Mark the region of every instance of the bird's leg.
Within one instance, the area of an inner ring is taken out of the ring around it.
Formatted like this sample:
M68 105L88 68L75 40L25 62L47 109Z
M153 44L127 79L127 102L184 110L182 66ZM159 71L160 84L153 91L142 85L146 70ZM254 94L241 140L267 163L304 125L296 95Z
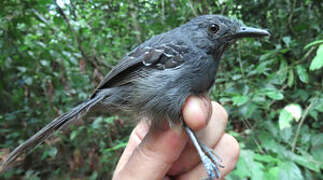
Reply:
M222 160L220 156L215 152L216 151L212 149L207 146L201 142L197 139L199 144L200 144L201 148L212 161L212 162L216 164L216 166L223 168L224 168L224 165L220 164L218 161L222 162Z
M207 172L208 178L206 179L211 180L213 180L215 177L219 179L220 175L219 167L224 167L218 163L216 159L217 156L218 158L218 155L205 145L198 140L194 132L185 124L184 123L184 127L186 132L190 138L196 149L205 168Z

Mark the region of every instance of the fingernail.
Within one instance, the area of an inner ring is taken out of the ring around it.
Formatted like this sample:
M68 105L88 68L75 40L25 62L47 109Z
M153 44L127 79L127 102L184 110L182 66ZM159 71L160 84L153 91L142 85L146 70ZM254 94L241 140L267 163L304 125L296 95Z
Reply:
M197 130L201 129L205 127L208 121L209 107L210 106L205 99L204 97L204 101L202 96L201 96L191 96L186 103L184 111L184 118L187 118L185 121L189 127L193 129L193 130Z
M212 115L212 104L210 98L206 96L201 96L202 102L203 103L201 107L203 107L203 111L207 114L206 123L206 125L209 121Z

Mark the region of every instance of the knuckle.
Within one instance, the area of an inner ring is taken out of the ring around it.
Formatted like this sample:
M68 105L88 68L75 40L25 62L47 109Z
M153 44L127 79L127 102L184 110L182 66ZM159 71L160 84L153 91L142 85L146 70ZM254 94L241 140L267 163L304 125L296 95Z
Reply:
M148 161L152 160L157 157L154 156L156 156L152 149L148 146L140 146L136 148L136 150L141 160L142 159Z
M231 170L234 169L235 166L239 158L240 152L240 147L238 141L232 136L228 134L226 134L227 138L227 141L230 142L230 147L232 148L230 148L232 153L231 158L230 157L232 163L230 167Z
M220 105L220 108L219 108L223 115L225 122L228 122L228 118L229 116L227 112L224 107Z
M227 112L223 106L218 103L213 101L212 103L213 107L213 112L215 112L218 114L216 115L222 117L221 119L225 125L226 126L228 122L228 118L229 116Z

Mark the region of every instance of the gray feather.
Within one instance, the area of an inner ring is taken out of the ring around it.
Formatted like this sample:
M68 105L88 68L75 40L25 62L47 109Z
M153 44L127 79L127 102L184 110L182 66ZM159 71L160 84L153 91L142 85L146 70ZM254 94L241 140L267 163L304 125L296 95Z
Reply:
M51 135L56 131L65 126L69 124L74 120L78 119L80 116L85 114L92 106L96 104L104 98L104 96L97 96L84 102L74 108L70 111L58 117L44 127L38 132L23 143L16 148L9 154L8 158L4 161L2 165L4 170L8 168L13 163L15 159L21 155L22 153L27 152L38 145L44 141Z

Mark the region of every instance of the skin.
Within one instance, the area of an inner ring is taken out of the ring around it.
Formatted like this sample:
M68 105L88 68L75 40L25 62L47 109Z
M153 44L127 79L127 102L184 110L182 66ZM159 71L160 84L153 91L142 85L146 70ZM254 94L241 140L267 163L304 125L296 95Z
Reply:
M119 161L114 173L113 180L125 180L134 178L143 180L160 179L182 179L189 180L207 178L205 170L194 147L189 140L186 134L182 128L171 128L167 127L159 131L149 131L149 126L145 121L141 121L134 129L131 135L128 143ZM191 96L187 100L184 105L182 111L185 123L196 132L201 141L216 151L222 159L222 164L226 167L220 168L221 174L221 179L234 169L239 157L239 144L232 136L224 132L228 120L228 116L224 108L219 104L215 102L210 102L207 98Z

